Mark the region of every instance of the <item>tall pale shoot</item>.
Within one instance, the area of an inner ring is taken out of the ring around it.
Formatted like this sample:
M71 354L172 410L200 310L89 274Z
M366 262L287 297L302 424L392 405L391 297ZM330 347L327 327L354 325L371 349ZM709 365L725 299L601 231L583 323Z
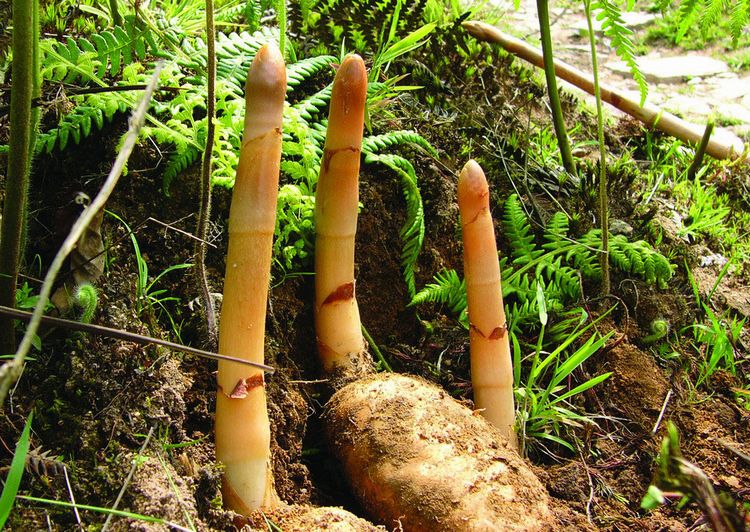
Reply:
M246 89L246 110L243 138L229 218L229 243L219 335L219 353L241 357L249 361L263 363L266 313L273 237L275 223L282 136L282 117L286 88L286 71L282 55L275 45L269 44L259 50L248 73ZM270 427L267 409L263 373L240 363L220 361L218 369L218 386L215 429L217 459L224 464L223 491L225 505L238 512L246 514L256 509L272 507L277 504L270 464Z
M485 418L499 429L507 438L512 447L517 448L517 439L513 428L515 415L513 391L513 372L506 319L502 297L501 276L493 222L490 211L488 184L482 169L476 161L470 160L461 171L458 182L458 197L464 248L464 267L470 328L470 365L475 404Z
M367 88L367 75L363 60L357 55L348 55L338 69L333 85L325 147L316 193L315 296L315 314L318 349L324 367L328 372L337 367L347 372L369 368L361 326L359 310L355 296L354 256L359 198L358 193L358 180Z

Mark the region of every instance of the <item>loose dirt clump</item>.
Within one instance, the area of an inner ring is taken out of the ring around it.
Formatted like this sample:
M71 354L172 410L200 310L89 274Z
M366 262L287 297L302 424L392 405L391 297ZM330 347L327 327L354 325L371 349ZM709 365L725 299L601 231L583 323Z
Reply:
M652 356L631 344L623 342L602 354L597 361L600 371L611 371L612 375L601 389L601 395L606 411L613 415L623 418L631 430L637 434L646 434L653 428L668 392L670 385Z
M737 499L741 500L747 497L747 490L750 485L750 444L750 413L738 407L731 398L716 396L697 404L682 408L678 411L676 423L683 442L682 450L686 459L698 464L714 483Z
M128 453L119 458L126 465L136 460L137 466L127 491L128 495L124 508L138 508L143 515L156 516L171 522L188 526L191 522L195 525L201 524L196 507L192 480L178 474L168 457L162 456L156 450L157 456L141 457ZM142 532L154 532L163 530L164 525L148 523L140 520L118 520L112 530L126 530Z
M365 520L357 517L344 509L336 507L315 507L294 505L296 506L286 506L266 512L259 512L246 518L239 517L235 518L235 526L246 527L251 530L264 532L269 530L271 522L277 528L286 532L305 532L316 531L347 532L376 532L386 530L381 527L377 527Z

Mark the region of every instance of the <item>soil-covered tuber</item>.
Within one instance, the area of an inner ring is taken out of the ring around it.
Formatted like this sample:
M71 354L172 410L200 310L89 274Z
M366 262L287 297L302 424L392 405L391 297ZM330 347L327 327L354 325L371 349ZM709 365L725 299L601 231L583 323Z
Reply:
M287 506L283 505L273 510L255 513L249 517L247 524L252 531L282 530L286 532L309 532L325 530L331 532L383 532L382 528L375 526L369 522L341 508L333 507ZM276 527L270 527L268 523L273 523Z
M379 374L351 383L334 394L328 405L326 414L328 438L333 451L341 462L355 495L374 520L388 527L410 531L549 530L554 522L549 505L549 496L540 482L499 431L485 420L435 386L420 379L394 374Z

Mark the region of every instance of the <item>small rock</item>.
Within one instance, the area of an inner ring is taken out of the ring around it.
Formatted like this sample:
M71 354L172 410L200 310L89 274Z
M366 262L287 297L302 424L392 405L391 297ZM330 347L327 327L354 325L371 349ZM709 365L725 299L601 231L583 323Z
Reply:
M741 484L739 480L736 476L732 475L730 476L726 476L722 477L722 480L730 487L734 489L739 489L741 488Z
M678 83L690 78L714 76L721 73L727 72L729 68L726 63L712 58L698 55L686 55L671 57L644 57L637 59L640 70L648 81L659 83ZM606 65L608 69L621 74L627 74L631 71L623 61Z
M678 95L668 99L664 104L664 107L671 112L684 117L706 117L712 115L713 109L708 102L695 96Z
M715 253L700 257L700 267L706 267L716 265L720 267L724 266L728 261L728 259L722 255L717 253Z
M625 221L618 219L610 219L610 232L615 235L619 234L623 235L628 236L632 235L633 231L633 227Z
M716 108L716 112L721 120L722 118L733 123L750 123L750 109L736 103L719 103Z
M656 15L650 13L640 12L622 12L622 18L625 26L630 29L633 30L646 26L656 19ZM586 20L584 19L572 25L571 29L575 30L580 36L584 36L588 35L588 25ZM592 22L593 27L596 34L602 34L602 21L595 18ZM598 12L593 15L598 15Z
M731 79L722 80L711 93L711 97L717 100L726 101L736 100L742 98L750 104L750 78L735 79Z

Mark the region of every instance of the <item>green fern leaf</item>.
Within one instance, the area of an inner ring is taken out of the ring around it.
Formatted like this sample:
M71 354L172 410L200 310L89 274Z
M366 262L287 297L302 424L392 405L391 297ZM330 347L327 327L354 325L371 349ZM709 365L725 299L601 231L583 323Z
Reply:
M430 283L412 297L409 306L413 306L428 303L442 304L449 308L452 313L461 314L466 308L466 289L465 280L461 279L455 270L450 269L438 272L434 278L435 283Z
M734 44L736 45L744 29L750 20L750 6L748 0L736 0L731 12L730 19L730 31L733 37Z
M706 36L712 28L716 25L725 9L729 6L727 0L703 0L703 12L700 18L700 25L702 34Z
M641 105L644 105L648 94L648 88L646 80L641 71L635 58L635 48L630 37L633 32L625 26L619 7L609 0L596 0L591 6L601 11L597 14L597 19L602 21L602 29L604 34L611 39L611 47L615 49L617 56L627 64L634 79L638 85L641 97Z
M567 238L569 227L569 220L567 215L563 211L558 211L549 219L545 227L544 240L547 241L543 244L543 248L549 250L554 250L569 245Z
M78 102L75 108L69 113L62 116L56 127L38 134L36 146L36 153L50 153L56 148L64 150L71 138L76 145L83 139L91 135L93 126L99 131L105 123L111 120L116 112L125 112L129 107L126 101L115 93L103 93L74 97L73 100Z
M701 14L701 12L698 8L702 3L698 0L683 0L680 5L677 14L677 19L679 23L677 31L674 37L674 42L679 43L684 37L690 28L694 26Z
M298 111L300 116L308 122L313 120L315 116L325 109L331 99L332 86L331 84L310 96L296 103L293 107Z
M311 78L318 73L326 70L337 61L336 57L329 55L321 55L303 59L291 64L287 68L287 81L288 91L292 90L305 81Z
M396 172L401 178L402 188L407 207L407 219L400 231L400 237L404 243L401 255L401 261L404 272L404 276L410 296L414 295L416 291L415 274L417 259L423 245L425 229L423 204L417 181L416 173L413 166L407 159L395 154L388 154L368 153L365 157L365 163L377 162L387 166Z
M543 250L537 248L530 225L517 194L511 194L506 201L504 208L503 225L506 237L510 244L514 264L521 265L529 263L543 253Z
M393 131L380 135L370 136L363 139L362 148L363 153L375 153L380 151L386 149L401 145L406 145L419 146L434 157L438 156L437 152L433 146L423 137L414 131L406 130Z
M137 60L141 61L145 59L147 51L155 49L155 41L148 28L138 26L129 18L125 26L115 26L111 31L107 30L91 35L90 40L82 37L76 40L69 36L64 44L47 38L40 43L42 77L49 80L62 81L69 83L79 80L103 85L101 79L107 76L115 77L120 74L124 66Z

